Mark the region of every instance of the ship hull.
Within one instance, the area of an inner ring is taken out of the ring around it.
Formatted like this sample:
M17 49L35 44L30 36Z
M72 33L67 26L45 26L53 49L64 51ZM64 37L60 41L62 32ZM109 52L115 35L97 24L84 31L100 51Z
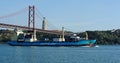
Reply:
M81 41L73 42L42 42L38 41L34 42L21 42L13 41L9 41L8 44L14 46L93 46L95 44L96 40L79 40Z

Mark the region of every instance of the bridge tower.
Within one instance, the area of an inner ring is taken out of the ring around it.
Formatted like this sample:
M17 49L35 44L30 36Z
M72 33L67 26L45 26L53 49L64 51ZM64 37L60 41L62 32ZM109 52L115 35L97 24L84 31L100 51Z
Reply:
M35 23L35 7L33 6L29 6L28 21L28 28L30 31L28 32L32 33L32 41L36 41L36 39L37 41L36 36ZM32 28L32 30L29 29Z
M35 27L35 7L33 6L29 6L29 10L28 17L28 28L33 28L34 31Z

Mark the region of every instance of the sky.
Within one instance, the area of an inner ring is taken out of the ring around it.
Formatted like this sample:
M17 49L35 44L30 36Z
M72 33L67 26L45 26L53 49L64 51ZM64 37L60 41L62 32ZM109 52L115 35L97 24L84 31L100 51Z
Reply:
M30 4L31 6L33 5L39 10L42 16L46 17L49 23L52 23L52 25L59 29L62 29L60 28L65 27L66 30L76 32L81 32L91 30L89 31L102 30L106 30L119 29L120 27L120 0L0 0L0 16L4 16L8 14L13 13L20 10L25 8L29 6ZM19 16L14 18L4 19L0 19L0 22L15 24L19 24L21 25L26 24L27 26L27 13L26 16L25 14L23 19L23 15L20 18ZM40 28L38 24L37 26L36 24L36 28L38 26ZM38 22L37 19L36 21Z

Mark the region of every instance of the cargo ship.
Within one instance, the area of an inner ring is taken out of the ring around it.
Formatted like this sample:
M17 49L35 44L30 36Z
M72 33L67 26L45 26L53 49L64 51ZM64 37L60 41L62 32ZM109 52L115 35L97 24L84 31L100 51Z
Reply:
M53 40L46 39L42 40L37 40L36 36L36 32L35 29L33 33L27 33L29 32L25 33L21 30L19 30L15 29L14 32L13 37L12 35L11 41L8 42L9 45L16 46L90 46L91 47L95 45L96 40L94 38L93 40L91 39L92 40L88 39L88 35L86 32L86 37L85 38L81 38L79 37L75 34L71 34L69 39L71 39L66 41L64 37L64 30L62 30L62 36L58 38L53 38Z

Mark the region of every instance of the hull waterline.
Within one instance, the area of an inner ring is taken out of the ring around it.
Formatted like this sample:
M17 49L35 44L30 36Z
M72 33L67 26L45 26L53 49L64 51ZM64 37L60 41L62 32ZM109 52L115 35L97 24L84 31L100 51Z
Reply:
M38 41L34 42L21 42L13 41L9 41L8 44L14 46L93 46L95 44L96 40L79 40L81 41L73 42L42 42Z

